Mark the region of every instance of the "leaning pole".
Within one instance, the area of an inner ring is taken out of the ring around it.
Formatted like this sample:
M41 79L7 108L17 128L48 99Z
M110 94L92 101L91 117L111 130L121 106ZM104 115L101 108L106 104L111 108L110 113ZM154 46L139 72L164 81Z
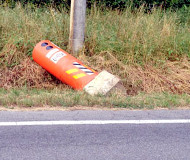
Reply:
M69 47L71 52L74 56L78 56L79 52L83 49L84 44L85 32L85 28L86 10L86 0L71 0L71 4L70 19L70 30L69 43Z

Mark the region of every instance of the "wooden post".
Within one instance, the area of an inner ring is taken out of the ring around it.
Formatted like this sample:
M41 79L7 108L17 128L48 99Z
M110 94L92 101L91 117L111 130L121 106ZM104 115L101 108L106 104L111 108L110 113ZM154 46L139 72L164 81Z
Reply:
M70 49L72 53L76 56L77 56L83 47L84 43L85 31L85 26L86 8L86 0L71 0L71 5L70 22L70 28L69 45Z

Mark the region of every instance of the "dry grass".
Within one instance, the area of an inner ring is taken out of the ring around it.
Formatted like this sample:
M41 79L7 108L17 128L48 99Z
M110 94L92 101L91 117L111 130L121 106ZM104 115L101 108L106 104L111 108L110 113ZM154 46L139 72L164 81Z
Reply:
M95 56L91 59L91 63L92 65L94 62L94 68L97 70L101 70L105 68L109 71L120 77L123 83L123 84L126 88L126 92L130 95L138 94L140 92L152 93L156 92L160 93L162 92L166 92L178 94L186 93L190 94L190 64L187 58L182 59L179 61L167 61L163 64L159 66L156 66L152 64L141 65L135 64L137 65L126 65L116 59L112 54L108 52L104 52L99 55ZM88 60L85 58L80 58L87 63L90 59Z
M168 92L178 94L186 93L190 94L190 65L186 58L181 61L172 62L168 61L162 66L158 67L151 65L139 66L141 65L131 66L122 64L120 61L115 60L111 54L109 53L111 59L105 61L103 56L95 56L90 59L94 59L94 64L99 64L96 66L94 66L95 69L100 71L105 68L111 72L121 77L123 84L126 88L126 92L130 95L138 94L140 92L152 93L155 92ZM25 58L21 64L15 66L10 69L5 69L0 71L0 87L6 88L17 87L21 87L25 86L35 88L52 88L56 87L63 88L67 87L54 77L52 76L46 71L39 66L29 58ZM88 63L89 57L83 56L79 58ZM99 60L102 59L102 61Z
M14 87L21 87L26 86L24 87L39 88L53 88L56 86L62 87L66 87L65 85L61 84L61 82L51 75L46 71L30 59L27 57L25 57L21 63L9 69L4 69L0 70L0 87L8 89Z
M190 72L189 68L190 66L189 62L184 61L180 62L172 62L168 61L162 66L158 68L151 65L147 65L142 68L141 66L133 67L132 67L125 73L128 74L129 80L126 81L129 81L132 87L135 92L141 91L149 93L156 92L167 92L179 94L184 93L190 93Z

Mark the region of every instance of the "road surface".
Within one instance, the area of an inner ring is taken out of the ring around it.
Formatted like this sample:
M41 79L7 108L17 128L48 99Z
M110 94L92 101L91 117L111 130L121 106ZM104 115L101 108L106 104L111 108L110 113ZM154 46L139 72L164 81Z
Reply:
M190 154L190 110L169 111L161 110L159 111L47 111L25 112L0 112L0 160L189 160ZM63 122L60 124L53 124L53 122ZM74 122L71 124L67 124L64 122ZM48 122L47 124L39 122ZM87 122L86 125L82 123ZM104 122L111 122L109 123L102 123Z

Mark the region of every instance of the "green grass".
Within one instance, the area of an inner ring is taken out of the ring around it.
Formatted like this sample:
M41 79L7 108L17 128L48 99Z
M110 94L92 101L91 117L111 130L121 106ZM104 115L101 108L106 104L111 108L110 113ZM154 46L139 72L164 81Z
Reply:
M143 12L143 9L139 9L136 13L131 12L130 8L129 8L122 12L118 11L102 11L96 8L95 8L88 11L87 20L85 54L88 56L96 55L104 51L113 53L117 59L125 64L145 64L150 62L159 63L169 59L170 60L178 60L185 56L190 56L190 13L189 8L176 12L166 11L162 11L158 9L154 9L150 15ZM19 64L24 56L31 56L32 50L35 45L36 44L43 39L49 39L62 48L67 50L69 33L69 12L63 9L61 12L51 8L34 8L29 5L25 8L22 8L19 4L14 10L7 7L0 7L0 53L1 59L0 64L5 65L10 67Z
M190 107L190 95L184 94L180 95L165 93L160 94L156 93L149 94L141 93L135 96L130 96L126 97L114 94L107 96L98 95L96 96L91 96L83 92L79 92L69 89L65 89L61 90L56 88L52 90L32 89L22 88L20 89L11 89L7 90L3 89L0 89L0 106L7 108L7 106L11 106L13 108L18 106L21 107L31 108L40 107L64 107L62 108L69 107L79 106L98 107L116 108L137 109L153 109L164 108L175 109L179 107Z
M178 14L170 11L165 12L158 10L154 10L152 14L145 14L142 10L133 15L129 9L124 12L120 13L116 11L109 12L109 11L103 14L99 11L95 12L96 13L90 15L91 18L87 20L89 28L87 31L87 35L90 37L88 41L93 44L95 54L104 51L108 51L113 53L117 58L125 64L146 64L150 62L161 62L167 60L177 60L184 56L190 56L190 36L189 25L185 24L179 26L179 18Z

